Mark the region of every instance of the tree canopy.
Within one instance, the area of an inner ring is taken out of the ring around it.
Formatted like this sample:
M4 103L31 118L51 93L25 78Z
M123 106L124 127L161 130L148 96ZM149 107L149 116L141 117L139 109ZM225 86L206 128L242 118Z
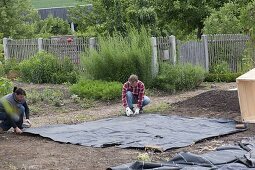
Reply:
M0 27L0 32L4 34L2 35L5 37L11 37L20 38L25 37L32 36L33 32L33 28L31 24L36 16L36 11L33 9L29 0L1 0L0 3L0 18L1 22Z
M69 17L77 26L77 31L82 34L87 36L108 35L112 35L116 32L126 36L131 27L139 30L143 27L153 36L164 36L173 34L179 38L184 39L188 37L195 37L200 38L203 33L246 33L253 30L254 15L255 9L255 0L162 0L158 1L152 0L80 0L79 4L84 4L69 9ZM50 17L45 20L40 20L36 10L32 8L30 0L2 0L0 3L0 19L2 23L0 26L0 34L5 37L22 38L41 36L42 34L49 35L69 34L68 23L60 19Z

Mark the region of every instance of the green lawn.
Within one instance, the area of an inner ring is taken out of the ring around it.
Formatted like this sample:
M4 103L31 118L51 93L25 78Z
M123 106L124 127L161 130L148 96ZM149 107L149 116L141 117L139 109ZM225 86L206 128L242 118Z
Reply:
M33 7L37 9L39 8L43 8L58 7L73 6L77 5L78 4L82 4L82 3L76 0L31 0L32 4Z

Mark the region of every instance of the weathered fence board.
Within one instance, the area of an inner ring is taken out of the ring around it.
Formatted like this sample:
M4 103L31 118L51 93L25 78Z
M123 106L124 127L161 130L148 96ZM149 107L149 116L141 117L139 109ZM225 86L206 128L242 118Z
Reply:
M244 51L247 46L247 42L249 41L249 36L245 35L237 34L218 34L216 35L208 35L208 40L209 60L209 65L210 69L213 69L213 67L222 63L225 62L229 64L229 69L233 72L239 72L242 68L242 59Z
M191 41L183 43L179 41L178 43L179 55L179 63L185 64L186 63L190 63L194 65L198 65L204 67L205 69L206 65L205 52L204 44L200 41Z
M171 49L172 49L172 45L170 41L169 37L158 37L156 38L157 50L157 54L160 61L164 61L169 60L171 62L173 62L173 53Z
M14 59L18 60L16 61L21 61L30 57L34 55L38 52L38 43L37 39L21 39L19 40L8 40L7 42L7 46L8 50L9 58Z
M69 57L73 63L79 65L80 63L80 55L82 55L82 53L86 51L87 47L88 49L89 47L88 39L84 38L72 38L68 41L66 37L65 38L49 39L44 39L43 42L43 50L44 50L53 54L59 58L59 59L63 59L65 57Z

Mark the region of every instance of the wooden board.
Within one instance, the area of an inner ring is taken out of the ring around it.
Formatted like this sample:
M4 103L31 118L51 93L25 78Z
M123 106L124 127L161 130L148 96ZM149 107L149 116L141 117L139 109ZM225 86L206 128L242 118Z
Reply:
M239 101L241 113L242 121L244 122L251 123L255 123L255 69L252 70L242 75L236 79L237 84Z

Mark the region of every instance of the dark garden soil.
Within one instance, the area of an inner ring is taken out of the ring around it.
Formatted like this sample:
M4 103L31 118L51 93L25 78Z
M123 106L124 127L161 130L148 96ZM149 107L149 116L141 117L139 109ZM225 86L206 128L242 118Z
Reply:
M102 170L109 167L137 160L139 154L148 153L149 157L154 161L163 161L168 160L177 153L183 151L187 151L195 153L202 153L210 151L221 145L237 142L243 139L254 135L255 126L250 124L247 131L230 135L208 139L184 148L175 149L160 153L149 150L120 149L115 147L103 148L97 148L87 147L69 144L63 144L46 139L41 137L22 134L23 135L17 135L11 132L0 134L0 169L75 169L98 170ZM233 119L240 121L241 119L237 91L229 91L229 89L237 87L235 83L221 83L217 84L204 84L196 90L171 95L151 93L151 97L152 103L145 110L144 114L153 112L194 117L225 118ZM82 107L78 104L71 101L67 95L66 99L62 101L64 103L57 107L51 103L42 102L29 104L31 108L31 119L34 127L62 123L70 124L110 117L119 116L122 112L121 102L106 102L102 103L98 102L91 104L89 108ZM56 89L60 89L64 91L68 91L66 86L62 85L47 85L17 84L27 90L49 88Z

